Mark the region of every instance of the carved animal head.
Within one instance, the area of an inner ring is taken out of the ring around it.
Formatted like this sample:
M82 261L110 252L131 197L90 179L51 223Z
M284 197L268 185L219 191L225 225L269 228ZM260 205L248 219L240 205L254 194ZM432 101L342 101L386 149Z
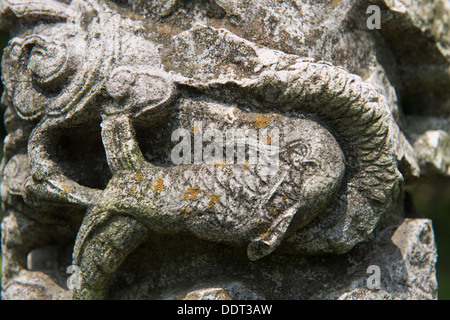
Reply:
M174 94L174 87L168 74L163 71L156 46L150 41L139 35L141 27L129 23L104 5L93 1L74 1L69 5L55 1L38 2L23 6L21 1L2 1L1 15L13 15L24 23L30 20L54 20L54 24L45 23L36 25L29 31L27 36L13 38L4 52L3 61L3 82L5 86L5 97L15 109L20 117L26 120L34 120L42 118L66 120L81 111L101 93L110 98L100 108L99 112L108 114L115 113L128 113L134 115L141 115L158 105L165 103Z

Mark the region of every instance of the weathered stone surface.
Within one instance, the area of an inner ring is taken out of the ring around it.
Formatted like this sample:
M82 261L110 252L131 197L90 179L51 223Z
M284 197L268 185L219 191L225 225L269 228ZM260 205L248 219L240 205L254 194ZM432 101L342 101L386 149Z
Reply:
M450 137L448 133L444 131L435 131L429 130L415 141L414 146L420 156L419 160L423 169L423 175L427 174L431 175L433 174L450 175Z
M0 1L0 25L13 36L2 58L6 136L2 173L2 201L7 215L2 225L3 297L10 299L99 299L104 298L137 299L436 299L435 269L436 249L430 220L408 218L403 203L404 184L432 174L449 175L447 119L442 119L444 129L403 125L405 119L417 119L415 104L404 104L411 115L405 118L400 103L416 89L409 79L411 63L420 63L420 70L440 70L445 87L449 82L448 63L448 9L442 1L423 5L426 11L420 11L416 2L372 1L383 8L382 22L387 30L370 30L366 23L368 2L356 0L328 1L233 1L48 1ZM421 35L432 57L425 59L414 46L408 56L401 46L388 45L403 31ZM434 105L427 121L446 109L448 92L427 83L420 97L432 96ZM80 269L79 286L67 290L67 267L72 265ZM380 282L372 289L367 271L371 265L380 271ZM428 12L435 7L445 19L437 21Z

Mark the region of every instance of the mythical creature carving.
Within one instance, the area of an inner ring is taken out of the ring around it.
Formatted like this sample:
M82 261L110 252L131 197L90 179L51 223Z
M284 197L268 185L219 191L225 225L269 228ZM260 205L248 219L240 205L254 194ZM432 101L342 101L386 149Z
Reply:
M25 133L26 151L15 155L6 153L3 168L4 191L22 197L28 205L44 212L48 206L71 206L85 210L86 214L79 230L73 254L73 264L82 269L82 286L72 292L72 298L105 298L112 276L129 254L152 233L187 233L203 239L247 248L248 258L257 260L271 253L288 238L286 245L291 251L344 253L369 236L381 218L394 204L403 178L397 167L399 140L405 141L396 124L388 101L373 86L343 68L262 47L241 38L226 30L198 24L174 37L169 46L163 46L145 36L143 24L121 15L102 2L73 0L70 5L57 1L31 2L25 7L20 1L3 1L2 13L24 21L43 21L26 32L12 39L3 56L2 80L5 86L3 105L7 106L6 122L11 129L26 122L30 132ZM152 134L175 118L176 127L191 128L196 120L220 132L246 127L257 129L256 117L265 117L264 129L290 128L280 135L279 162L276 175L261 175L258 165L204 163L176 165L154 160L159 145L150 142L151 148L144 153L136 131L140 126ZM101 138L109 170L103 188L88 186L70 173L55 149L62 134L100 124ZM328 230L317 229L317 219L334 221ZM16 131L10 129L9 142Z

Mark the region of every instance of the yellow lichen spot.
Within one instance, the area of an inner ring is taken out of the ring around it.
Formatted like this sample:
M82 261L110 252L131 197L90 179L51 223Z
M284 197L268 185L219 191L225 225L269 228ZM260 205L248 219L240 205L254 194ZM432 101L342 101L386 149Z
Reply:
M198 196L199 193L204 192L199 188L201 187L196 187L192 188L191 187L187 188L181 199L182 200L195 200Z
M268 133L265 138L264 137L263 141L265 144L270 144L272 140L272 139Z
M333 0L332 4L330 4L334 7L338 6L339 2L339 0Z
M264 127L267 127L270 121L270 119L261 115L257 115L253 120L257 127L260 129Z
M268 237L269 236L269 232L263 232L265 233L261 233L259 236L259 238L263 239Z
M140 182L141 181L143 177L142 173L139 172L135 174L135 178L137 182Z
M193 135L195 135L199 133L199 129L197 125L193 125L195 126L192 126L191 131Z
M218 167L225 166L226 162L224 159L220 159L222 160L219 160L215 162L215 166Z
M64 185L61 185L62 191L61 189L61 193L65 194L71 192L73 190L71 186L66 184L62 184Z
M163 183L163 179L161 178L157 178L155 181L153 188L156 193L159 193L165 190L165 187Z
M182 208L181 210L180 208L180 212L183 213L183 217L186 219L189 218L191 210L191 209Z
M220 203L220 196L216 194L212 194L208 195L209 202L208 206L210 207L208 208L214 208L214 206L218 203Z
M243 165L244 169L249 170L250 168L250 166L248 162L245 162Z

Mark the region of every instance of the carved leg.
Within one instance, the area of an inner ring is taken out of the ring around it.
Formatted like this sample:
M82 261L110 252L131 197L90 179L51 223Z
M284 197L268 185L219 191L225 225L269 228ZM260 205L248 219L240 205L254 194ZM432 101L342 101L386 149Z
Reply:
M39 207L41 202L43 199L57 203L65 203L79 205L85 207L94 205L102 191L82 186L62 175L55 175L44 179L46 180L39 181L30 176L25 182L24 187L23 196L26 203L34 207Z
M80 281L78 289L76 286L71 291L71 298L76 300L87 299L104 299L107 295L110 281L112 276L129 254L133 251L146 239L148 232L147 228L131 217L118 214L117 212L97 210L94 209L88 213L84 220L78 235L73 255L73 265L80 268Z

